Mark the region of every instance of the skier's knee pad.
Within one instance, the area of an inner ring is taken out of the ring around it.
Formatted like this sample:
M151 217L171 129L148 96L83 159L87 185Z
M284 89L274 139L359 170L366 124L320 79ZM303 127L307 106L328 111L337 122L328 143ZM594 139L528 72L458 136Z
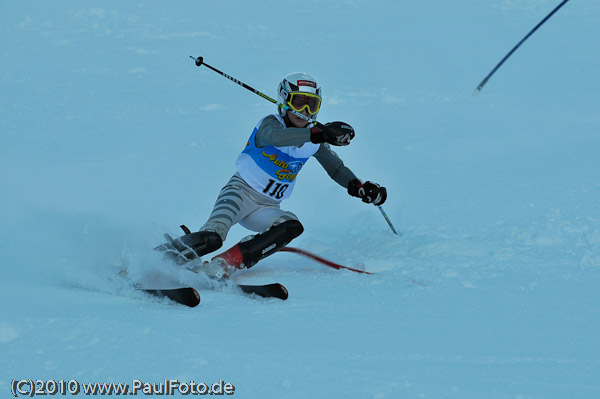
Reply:
M298 220L290 220L274 226L262 233L255 236L250 240L239 243L240 249L243 255L245 267L249 268L262 259L278 251L303 232L304 228Z
M167 257L171 258L180 264L203 256L220 248L224 244L219 234L211 231L200 231L192 233L188 232L184 235L174 239L167 235L168 242L157 247L154 249L159 251L164 252Z
M295 238L302 234L304 230L303 225L297 220L291 220L282 223L278 226L285 225L286 233L287 231L289 239L288 243Z
M212 231L199 231L192 233L186 234L176 239L185 246L191 248L196 254L199 257L219 249L224 244L219 234Z

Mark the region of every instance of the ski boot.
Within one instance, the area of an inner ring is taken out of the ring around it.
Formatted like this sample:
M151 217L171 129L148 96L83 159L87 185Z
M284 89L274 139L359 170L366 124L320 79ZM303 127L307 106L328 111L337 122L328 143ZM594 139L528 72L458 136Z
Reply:
M190 261L201 258L204 255L219 249L224 244L221 238L216 232L210 231L201 231L192 233L185 225L180 226L184 231L184 235L174 239L169 234L165 234L167 242L156 247L155 250L163 252L165 257L170 259L181 265Z
M210 261L196 267L193 271L204 273L213 278L220 280L229 278L230 274L238 270L254 266L257 262L278 251L302 233L304 229L301 223L296 220L291 220L279 224L260 234L255 235L241 241L226 251L214 257Z

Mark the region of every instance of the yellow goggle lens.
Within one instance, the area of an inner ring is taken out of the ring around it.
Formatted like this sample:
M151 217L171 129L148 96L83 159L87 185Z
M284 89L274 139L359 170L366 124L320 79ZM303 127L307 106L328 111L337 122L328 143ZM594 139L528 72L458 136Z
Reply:
M307 109L310 115L315 115L319 111L321 103L321 98L317 95L310 93L302 93L294 92L296 93L291 93L287 105L291 108L297 112L301 112L305 109Z

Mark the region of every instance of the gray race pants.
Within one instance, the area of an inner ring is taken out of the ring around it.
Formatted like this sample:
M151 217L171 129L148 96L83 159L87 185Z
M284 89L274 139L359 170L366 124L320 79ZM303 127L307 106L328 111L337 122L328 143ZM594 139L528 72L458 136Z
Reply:
M204 231L214 231L219 234L224 242L230 229L234 224L238 223L245 228L260 233L267 230L272 226L290 220L298 220L297 216L291 212L280 209L280 203L261 194L252 188L236 173L221 190L208 220L199 230Z

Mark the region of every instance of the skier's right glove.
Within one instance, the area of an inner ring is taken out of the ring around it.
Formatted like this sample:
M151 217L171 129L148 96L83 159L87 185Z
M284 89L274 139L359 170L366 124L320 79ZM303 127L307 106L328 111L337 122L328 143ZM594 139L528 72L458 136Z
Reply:
M330 122L324 125L318 122L311 129L311 143L321 143L325 142L337 146L344 146L349 145L351 140L355 137L355 131L349 124L337 121L335 122Z
M360 198L363 202L368 203L372 203L375 205L382 205L386 201L387 197L387 192L386 188L381 186L378 184L367 181L363 184L359 179L355 179L350 181L348 187L348 193L352 196Z

